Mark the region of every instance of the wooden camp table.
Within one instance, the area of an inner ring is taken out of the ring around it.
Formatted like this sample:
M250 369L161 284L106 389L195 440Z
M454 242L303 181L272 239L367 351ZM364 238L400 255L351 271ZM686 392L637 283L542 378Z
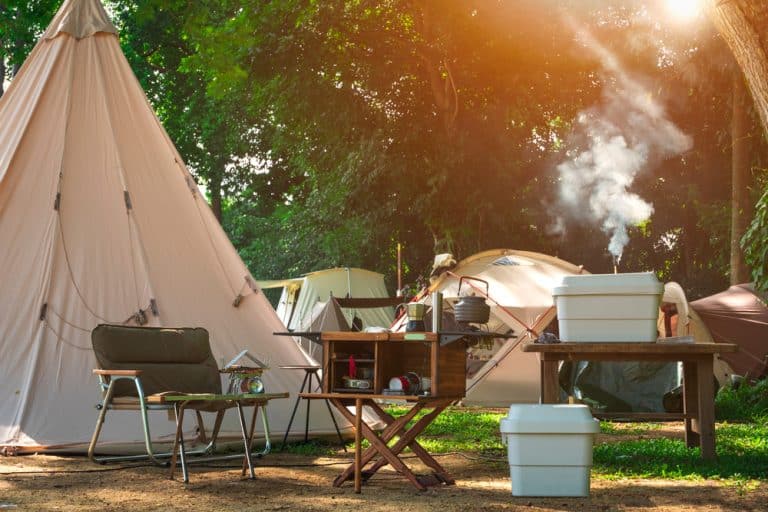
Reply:
M332 332L320 332L320 340L323 345L323 393L300 393L301 397L307 399L327 399L355 428L355 461L334 480L333 485L337 487L354 478L355 492L361 492L361 485L388 463L421 491L432 485L455 483L443 467L418 443L417 438L423 431L447 406L464 397L466 382L466 346L468 342L505 335L483 332L402 332L392 333ZM432 382L428 393L415 392L407 395L391 395L384 392L393 377L403 376L407 373L415 374ZM399 455L407 446L433 473L418 477L405 463ZM364 389L346 387L345 380L352 370L350 363L353 359L359 372L368 374L368 387ZM381 400L405 402L413 405L402 417L395 418L382 409ZM387 426L378 434L362 420L363 406L376 413ZM365 438L371 446L362 453L361 444ZM423 410L430 410L424 416L408 425Z
M333 480L333 487L339 487L347 480L354 479L355 492L360 494L363 481L367 481L371 477L380 469L389 464L421 491L430 486L443 484L452 485L456 482L447 472L416 440L417 436L448 406L462 397L391 396L362 393L302 393L301 397L307 399L328 399L355 428L355 443L354 462ZM416 475L399 456L407 446L433 472L428 475ZM378 401L394 399L414 404L405 414L397 419L384 411ZM370 407L386 424L385 429L378 434L362 420L362 410L364 406ZM410 426L407 425L424 409L432 410ZM363 437L371 444L363 453L361 446ZM399 438L391 447L387 444L395 437ZM354 412L349 411L348 406L354 406Z
M552 344L529 343L522 346L522 351L540 353L542 403L557 403L559 399L558 366L560 361L644 361L667 362L681 361L683 365L683 414L663 413L650 415L645 413L620 413L623 418L634 417L648 419L651 415L655 419L684 419L686 443L688 447L700 446L702 458L712 459L716 458L715 445L714 383L713 363L715 354L738 351L738 346L734 344L681 342L677 341L661 341L652 343L638 342L568 342Z

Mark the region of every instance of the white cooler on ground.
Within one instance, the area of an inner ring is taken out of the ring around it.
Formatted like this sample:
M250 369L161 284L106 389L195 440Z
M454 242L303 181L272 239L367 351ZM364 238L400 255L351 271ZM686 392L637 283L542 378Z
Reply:
M553 294L558 315L559 338L566 342L654 342L658 339L657 322L659 314L659 307L664 287L652 272L638 273L577 275L564 277L560 286L555 287Z
M587 497L589 493L594 436L599 432L599 421L593 418L587 405L531 404L512 404L509 409L508 417L502 418L500 428L503 442L507 445L513 496L528 496Z

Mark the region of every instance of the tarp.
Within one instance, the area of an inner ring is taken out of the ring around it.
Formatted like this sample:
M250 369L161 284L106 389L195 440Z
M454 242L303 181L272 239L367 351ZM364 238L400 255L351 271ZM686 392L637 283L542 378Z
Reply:
M307 364L307 358L294 343L271 334L284 328L220 226L148 102L120 48L116 32L98 0L66 0L0 101L0 350L0 444L28 450L82 447L90 438L95 423L99 389L91 370L96 366L89 334L98 323L113 323L204 327L210 332L213 355L222 363L245 349L271 366L264 378L267 391L298 391L303 375L278 366ZM122 421L107 421L102 439L123 444L143 439L136 413L115 412ZM288 424L292 400L277 400L269 405L270 425L279 434ZM334 433L327 410L319 410L309 425L315 432ZM163 416L152 421L154 437L172 437L173 425ZM240 431L232 414L226 430Z
M739 347L739 352L723 354L719 357L727 363L735 374L755 378L766 375L768 360L768 308L764 297L759 296L751 284L739 284L719 293L691 302L690 307L698 316L706 327L707 333L702 333L702 337L708 333L711 340L718 343L736 343Z

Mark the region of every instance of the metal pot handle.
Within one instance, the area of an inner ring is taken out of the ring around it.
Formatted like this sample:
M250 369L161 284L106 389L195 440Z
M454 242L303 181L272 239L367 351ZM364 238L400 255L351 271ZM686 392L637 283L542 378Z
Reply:
M461 297L460 293L463 280L467 279L468 280L473 280L481 282L485 284L486 286L486 291L485 295L488 296L489 294L489 282L485 280L476 277L468 276L461 276L459 282L459 288L458 286L457 296Z

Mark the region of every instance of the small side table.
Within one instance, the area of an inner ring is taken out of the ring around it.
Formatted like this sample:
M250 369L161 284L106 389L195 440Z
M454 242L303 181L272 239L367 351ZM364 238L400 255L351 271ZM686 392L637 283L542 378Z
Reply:
M284 449L286 442L300 402L302 399L301 393L313 393L313 379L316 383L317 389L320 390L322 385L318 373L321 369L321 366L315 365L289 365L287 366L280 366L281 369L290 370L304 370L305 374L299 393L295 401L294 408L283 438L280 450ZM346 446L335 417L333 413L328 398L325 402L330 416L335 428L341 447L347 452ZM308 432L311 400L306 399L306 412L304 440L305 444L308 440Z

